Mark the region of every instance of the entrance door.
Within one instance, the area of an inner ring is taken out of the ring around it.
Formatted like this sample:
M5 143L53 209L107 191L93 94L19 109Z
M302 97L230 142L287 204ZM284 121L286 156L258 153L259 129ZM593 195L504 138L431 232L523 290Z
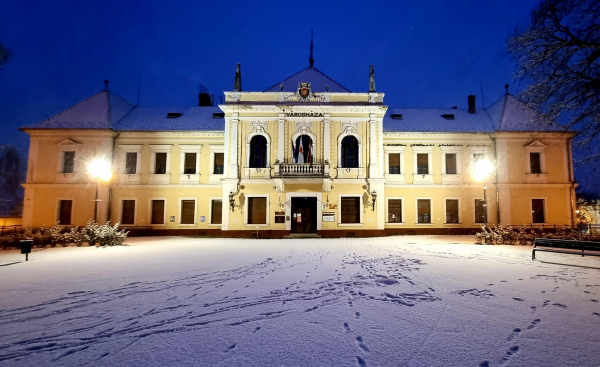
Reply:
M294 197L292 200L292 204L291 208L292 214L291 233L317 233L317 199L314 197Z

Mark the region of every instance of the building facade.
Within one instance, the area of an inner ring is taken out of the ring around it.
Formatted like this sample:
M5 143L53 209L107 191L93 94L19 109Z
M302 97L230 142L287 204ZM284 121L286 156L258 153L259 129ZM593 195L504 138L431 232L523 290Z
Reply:
M24 225L83 225L96 214L99 222L119 222L124 226L149 227L157 234L189 234L250 237L315 236L366 236L414 233L469 233L485 222L492 224L562 225L574 223L575 199L571 152L572 133L507 94L483 111L475 108L475 96L469 96L469 109L394 109L384 105L384 93L376 91L372 66L368 92L351 92L312 65L262 92L242 91L239 63L232 89L218 107L211 105L209 96L201 93L199 107L136 107L106 89L37 125L21 128L31 136L23 218ZM102 157L110 162L114 176L107 182L91 177L87 170L88 162ZM482 181L474 180L474 168L479 160L489 160L495 169Z

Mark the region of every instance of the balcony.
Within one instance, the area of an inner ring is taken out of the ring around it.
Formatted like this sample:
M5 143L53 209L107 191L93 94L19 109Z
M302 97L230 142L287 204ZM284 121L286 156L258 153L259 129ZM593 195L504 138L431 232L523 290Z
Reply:
M279 177L329 177L329 164L322 163L306 164L280 163L282 164L275 164L275 169L274 176Z

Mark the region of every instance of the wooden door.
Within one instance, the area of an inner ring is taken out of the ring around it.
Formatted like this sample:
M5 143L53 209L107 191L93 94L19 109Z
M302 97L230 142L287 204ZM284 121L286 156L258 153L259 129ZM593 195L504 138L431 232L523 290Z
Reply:
M317 232L317 202L316 198L304 197L297 198L292 198L292 218L291 233L305 233L309 234Z

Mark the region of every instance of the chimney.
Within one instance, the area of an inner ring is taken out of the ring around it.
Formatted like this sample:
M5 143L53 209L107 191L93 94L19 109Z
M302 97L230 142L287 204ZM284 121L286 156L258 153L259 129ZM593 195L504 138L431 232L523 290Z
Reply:
M214 104L214 96L210 94L209 95L209 91L207 87L203 85L199 85L199 106L213 106Z
M469 95L468 98L468 112L471 114L475 114L476 112L476 99L475 101L476 96L474 95Z
M236 66L236 71L235 75L233 91L236 92L240 92L242 91L241 78L241 72L240 63L237 63Z

